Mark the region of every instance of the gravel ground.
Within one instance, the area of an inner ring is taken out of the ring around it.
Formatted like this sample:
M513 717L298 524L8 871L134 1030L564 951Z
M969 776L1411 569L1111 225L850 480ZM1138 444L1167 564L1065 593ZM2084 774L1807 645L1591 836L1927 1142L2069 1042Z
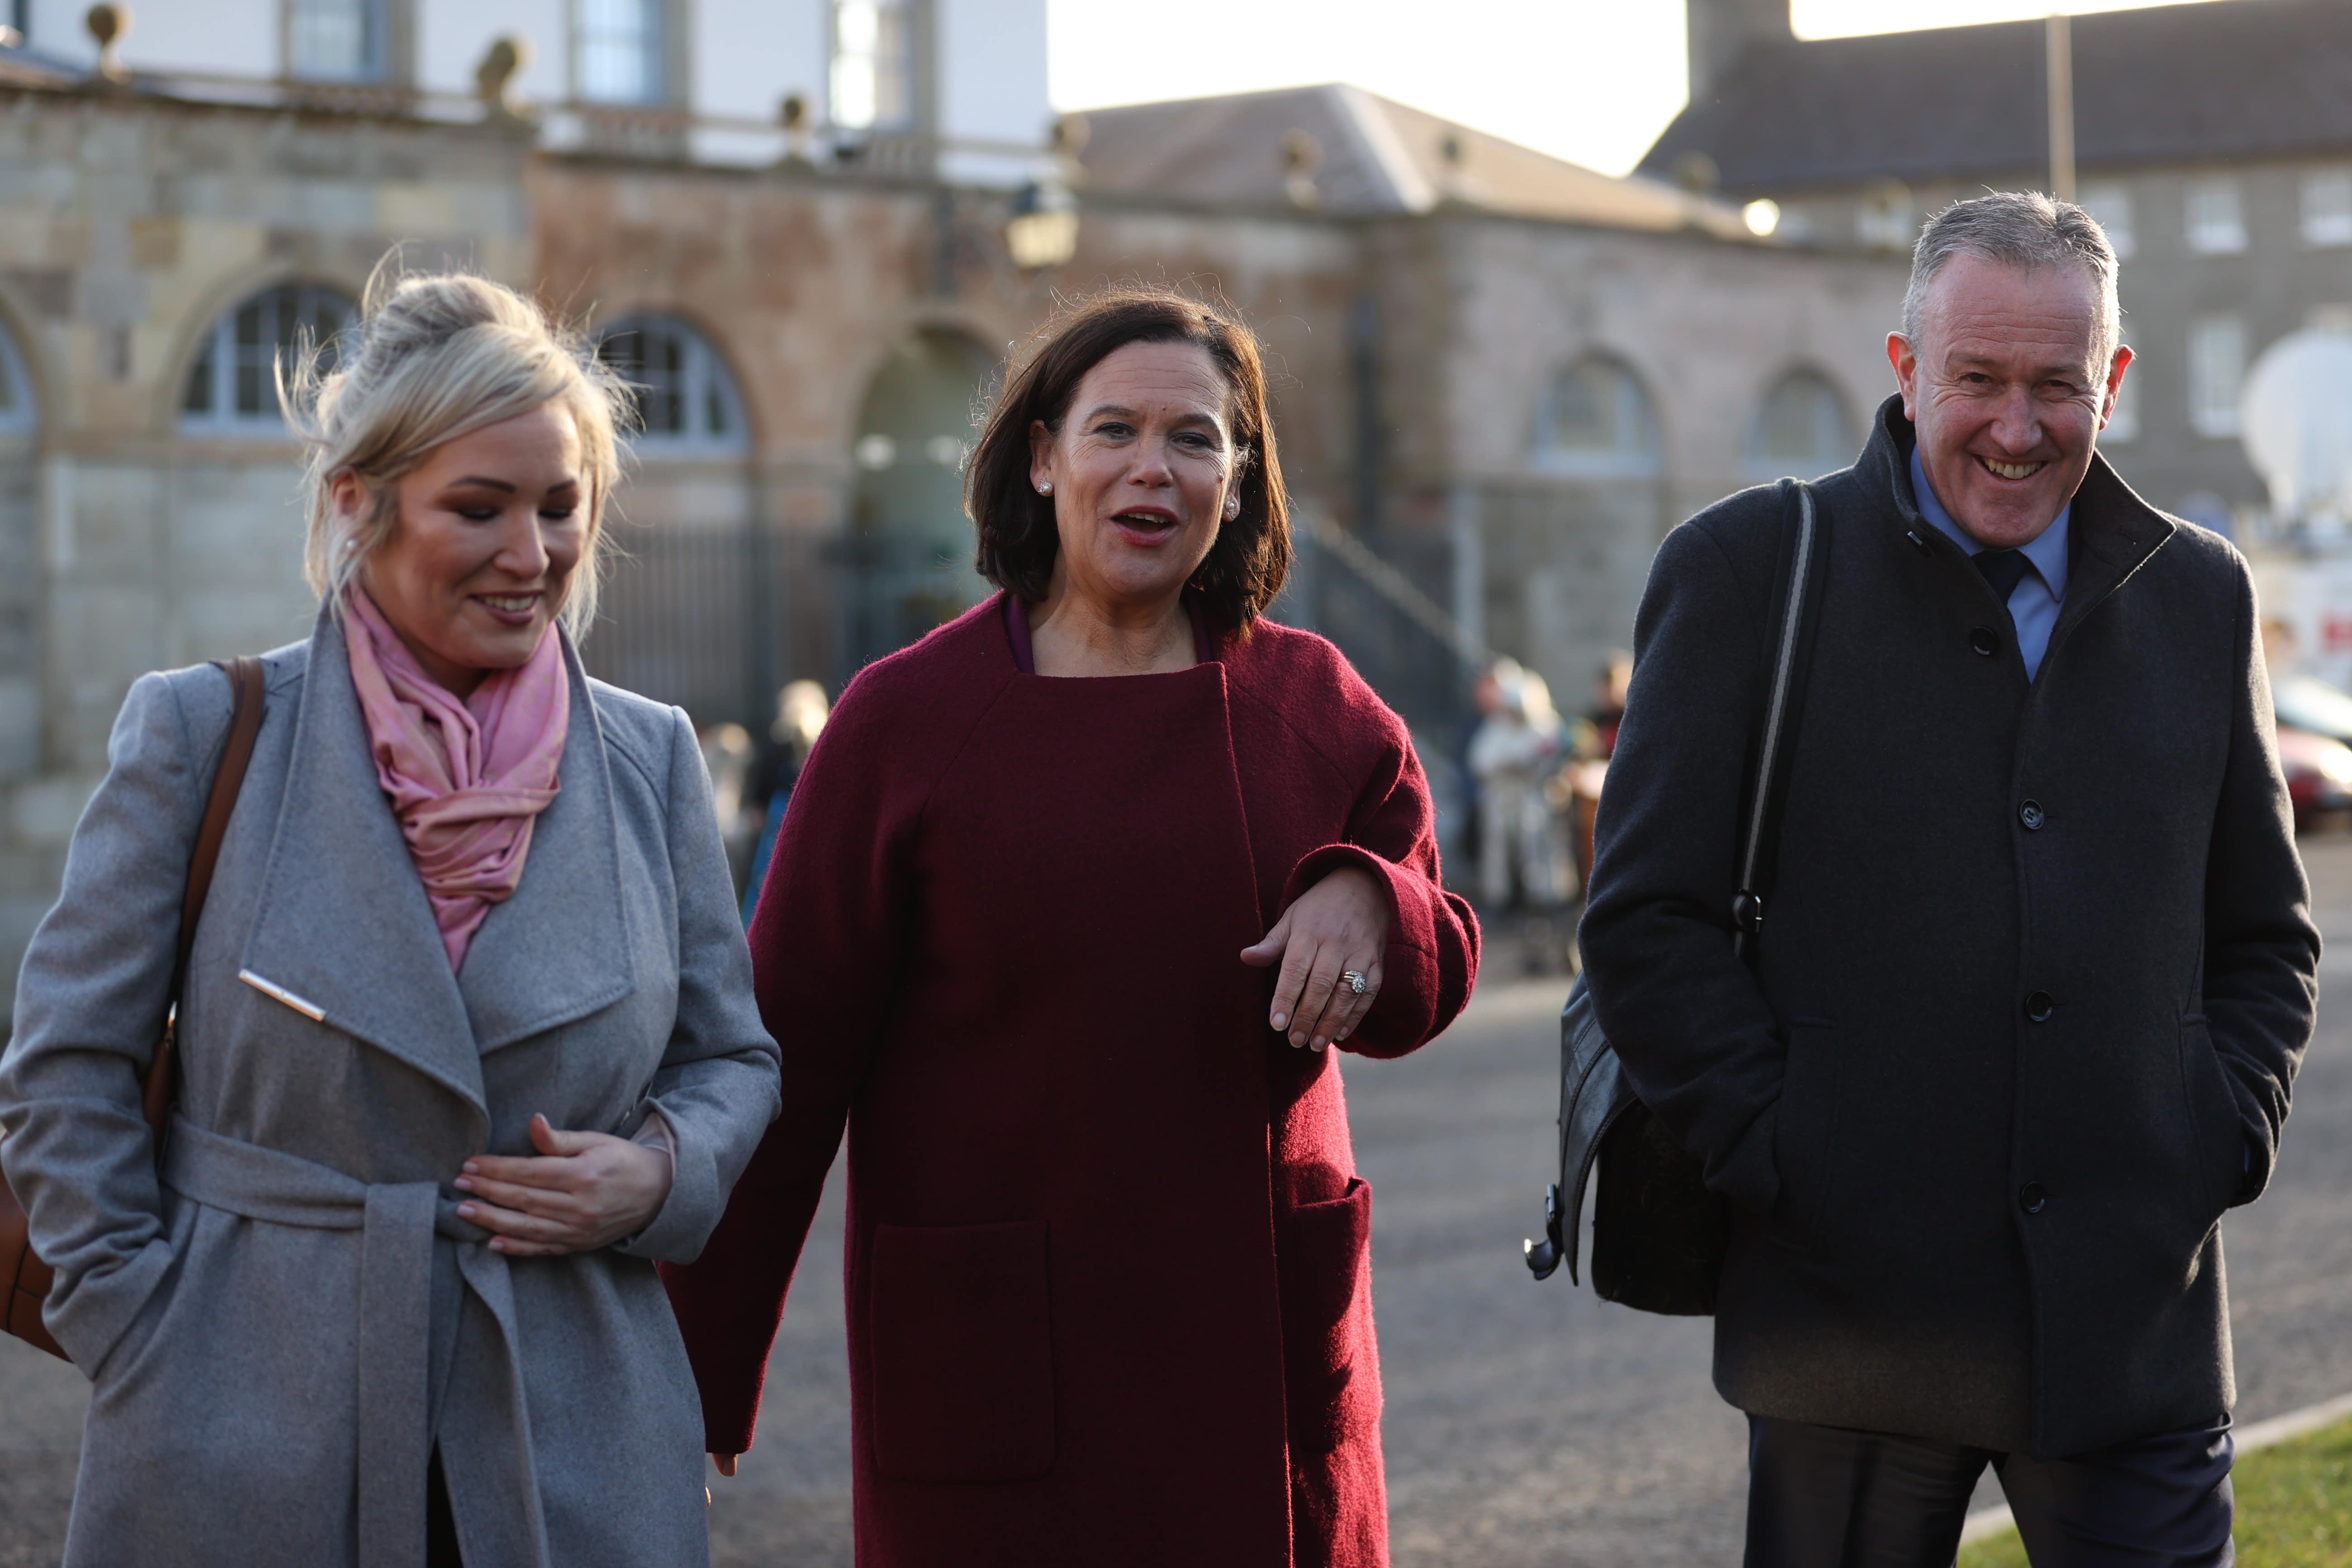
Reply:
M1400 1568L1676 1568L1737 1562L1743 1486L1743 1424L1711 1392L1706 1323L1649 1318L1601 1304L1564 1279L1532 1284L1518 1261L1518 1242L1535 1222L1551 1142L1559 981L1494 973L1461 1024L1414 1059L1347 1064L1360 1165L1376 1188L1376 1291L1383 1351L1394 1552ZM2242 1419L2256 1420L2352 1389L2352 1012L2324 1008L2277 1177L2266 1200L2230 1220L2229 1262ZM713 1478L713 1556L719 1568L848 1568L846 1392L839 1289L841 1193L829 1191L775 1355L761 1444L733 1482ZM77 1373L12 1341L0 1341L0 1568L56 1563L60 1550L84 1397ZM2336 940L2352 937L2352 839L2306 845L2323 927ZM2326 963L2326 978L2352 980L2350 958Z

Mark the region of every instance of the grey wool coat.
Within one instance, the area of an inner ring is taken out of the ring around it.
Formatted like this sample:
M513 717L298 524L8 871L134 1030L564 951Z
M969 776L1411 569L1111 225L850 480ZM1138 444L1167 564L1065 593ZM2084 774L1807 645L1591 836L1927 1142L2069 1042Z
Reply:
M778 1103L777 1051L761 1028L703 764L685 715L586 679L567 642L572 703L557 798L539 819L519 890L481 925L461 973L452 973L415 868L375 776L340 627L323 615L310 640L267 655L267 714L198 930L183 1005L181 1095L160 1178L139 1105L141 1073L162 1026L186 868L232 704L228 680L210 666L144 677L131 689L110 741L110 767L73 837L61 896L24 961L14 1040L0 1065L0 1152L58 1279L46 1321L94 1384L66 1560L72 1568L154 1563L414 1568L424 1561L428 1458L436 1444L467 1561L502 1568L701 1564L708 1560L698 1394L653 1261L695 1257ZM527 1153L534 1111L561 1127L632 1134L656 1106L677 1135L676 1184L649 1227L622 1246L583 1255L509 1259L455 1214L461 1162L478 1152Z
M2214 1419L2234 1400L2220 1218L2264 1187L2314 1017L2318 946L2277 755L2252 588L2244 561L2219 536L2157 512L2097 458L2073 502L2070 584L2038 679L2029 682L2005 609L1960 549L1920 517L1907 471L1914 430L1890 398L1857 465L1817 483L1829 567L1789 784L1783 835L1754 973L1732 956L1729 912L1744 774L1755 727L1781 505L1772 489L1736 495L1674 531L1660 551L1639 616L1633 690L1600 808L1596 872L1580 936L1596 1011L1643 1098L1732 1200L1736 1221L1718 1292L1715 1378L1727 1400L1753 1414L2059 1457Z

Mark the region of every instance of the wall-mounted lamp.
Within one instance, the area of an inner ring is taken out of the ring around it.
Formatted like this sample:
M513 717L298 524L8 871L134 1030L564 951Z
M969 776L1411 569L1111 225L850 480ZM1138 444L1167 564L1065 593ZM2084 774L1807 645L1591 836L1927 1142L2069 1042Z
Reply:
M1004 233L1008 251L1015 266L1024 270L1054 269L1067 264L1076 254L1080 223L1076 196L1059 182L1031 182L1015 195Z

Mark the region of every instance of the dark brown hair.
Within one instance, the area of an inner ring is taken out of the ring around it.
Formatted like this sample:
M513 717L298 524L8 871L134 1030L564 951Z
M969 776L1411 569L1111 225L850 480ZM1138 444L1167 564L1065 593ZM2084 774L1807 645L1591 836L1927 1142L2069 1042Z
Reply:
M1033 421L1058 434L1084 376L1110 353L1131 342L1186 342L1201 347L1219 369L1229 389L1227 418L1235 446L1239 516L1222 523L1216 541L1192 579L1213 622L1244 632L1281 592L1292 560L1287 503L1266 402L1265 379L1256 340L1232 312L1165 287L1129 282L1070 302L1016 353L989 414L966 478L966 507L978 530L977 569L988 581L1033 604L1045 597L1059 546L1053 500L1036 493L1030 481Z

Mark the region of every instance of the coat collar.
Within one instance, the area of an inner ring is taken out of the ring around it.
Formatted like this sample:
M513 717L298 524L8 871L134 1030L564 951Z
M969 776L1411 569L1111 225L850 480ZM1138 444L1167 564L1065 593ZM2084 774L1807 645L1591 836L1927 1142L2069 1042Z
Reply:
M621 905L612 790L593 704L573 648L563 647L573 698L558 797L537 824L521 885L478 931L462 978L452 973L420 879L377 780L339 619L323 609L313 630L278 822L242 967L329 1024L392 1054L485 1110L480 1054L610 1005L635 987Z
M2178 524L2137 496L2100 454L2095 453L2088 471L2072 500L2073 558L2064 601L2050 644L2053 651L2075 625L2127 580L2170 539ZM1910 458L1916 434L1898 395L1887 397L1876 413L1872 437L1856 470L1876 494L1892 496L1899 528L1925 530L1939 542L1944 542L1920 510L1910 479Z
M457 983L480 1050L485 1054L601 1010L632 993L635 986L618 853L618 826L608 757L594 701L576 649L566 636L562 645L571 687L570 726L560 766L558 796L538 818L520 884L509 900L492 909L475 937Z

